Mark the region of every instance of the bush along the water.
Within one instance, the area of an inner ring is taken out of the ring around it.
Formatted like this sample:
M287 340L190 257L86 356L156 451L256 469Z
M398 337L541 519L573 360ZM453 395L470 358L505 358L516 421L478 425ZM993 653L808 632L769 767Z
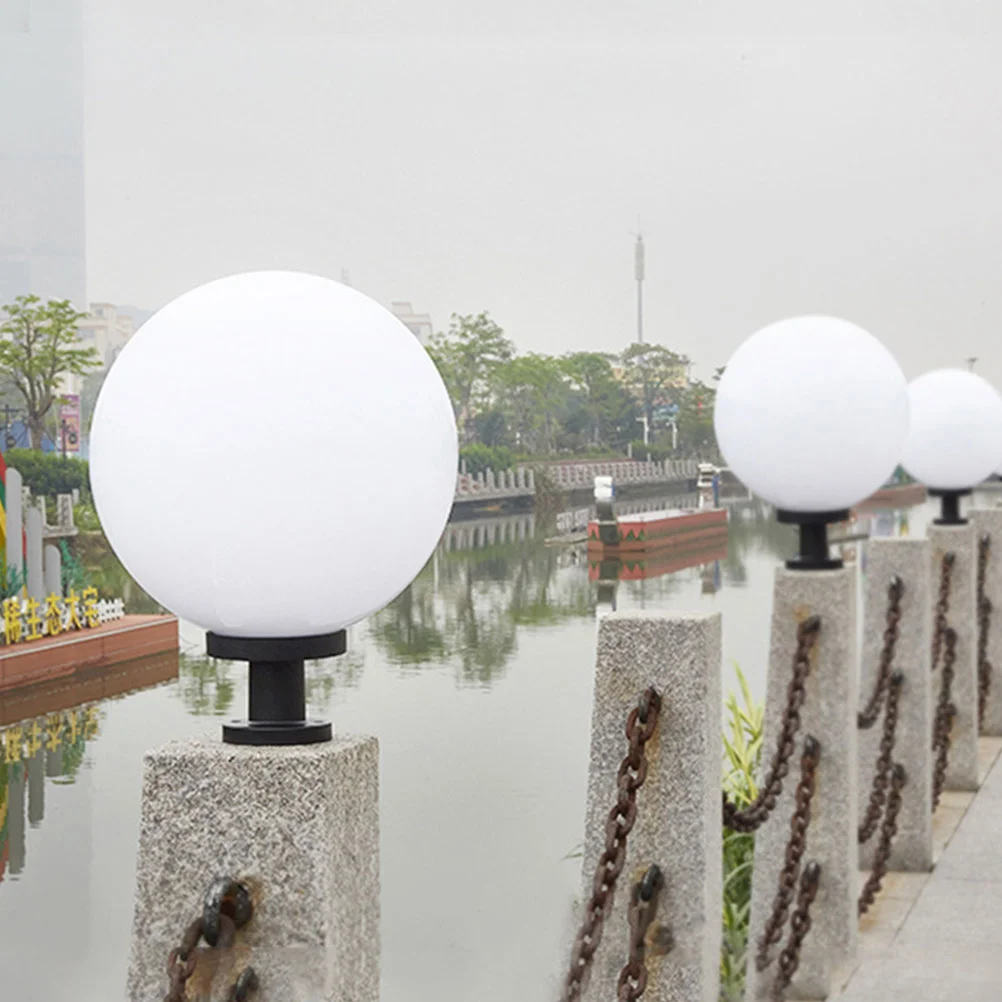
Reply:
M720 1002L740 1002L743 997L751 902L751 883L754 852L754 835L735 832L725 827L723 831L723 934L722 938ZM760 763L762 746L764 706L754 701L740 668L735 665L741 699L732 691L727 698L723 740L724 750L723 789L729 799L740 808L753 802L758 792L755 779Z
M45 497L71 493L75 489L89 495L89 467L86 461L34 450L13 448L7 450L4 456L6 465L17 469L34 496Z

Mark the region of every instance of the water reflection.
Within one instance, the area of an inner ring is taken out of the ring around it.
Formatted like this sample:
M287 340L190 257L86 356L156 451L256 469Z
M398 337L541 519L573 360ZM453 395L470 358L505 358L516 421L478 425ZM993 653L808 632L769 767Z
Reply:
M100 713L96 705L88 705L9 725L0 731L0 747L2 754L0 765L0 883L8 873L16 878L24 871L27 854L26 822L32 828L40 827L45 817L45 777L64 784L73 783L82 763L87 743L98 736Z

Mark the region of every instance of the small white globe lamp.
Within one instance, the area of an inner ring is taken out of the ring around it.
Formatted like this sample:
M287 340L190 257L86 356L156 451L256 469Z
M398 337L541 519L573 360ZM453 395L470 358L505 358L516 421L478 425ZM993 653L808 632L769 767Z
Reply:
M96 406L91 439L91 477L95 502L108 540L128 571L159 603L208 630L209 655L250 661L249 719L224 726L224 741L244 744L303 744L331 739L331 724L306 719L304 660L338 655L346 649L345 627L380 608L410 584L436 546L453 504L458 442L450 400L436 368L414 335L385 308L344 284L308 274L275 271L243 274L212 282L180 296L153 316L130 340L108 375Z
M928 487L931 495L941 497L941 515L936 524L958 525L966 522L960 511L960 497L971 493L971 489L992 475L1002 463L1002 397L988 381L970 371L958 369L942 369L926 373L909 383L910 427L903 454L902 464L911 476Z
M800 555L787 563L790 568L815 570L839 568L842 561L830 558L826 525L847 519L850 508L882 487L897 465L908 429L908 396L905 378L893 355L870 333L844 320L822 316L802 316L770 324L747 339L728 362L718 388L714 418L718 446L735 474L748 488L777 507L779 521L800 525Z

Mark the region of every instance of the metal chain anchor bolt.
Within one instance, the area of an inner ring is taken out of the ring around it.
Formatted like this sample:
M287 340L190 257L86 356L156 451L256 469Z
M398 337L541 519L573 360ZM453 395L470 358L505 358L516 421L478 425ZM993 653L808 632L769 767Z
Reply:
M948 762L952 724L957 712L955 705L951 701L951 694L956 654L957 633L951 628L947 628L944 635L945 651L943 661L940 690L935 716L932 750L937 753L934 765L933 782L933 809L937 807L943 790Z
M655 918L664 884L664 879L660 869L655 865L651 865L642 879L635 884L632 890L629 913L630 942L628 959L620 974L617 985L617 1002L635 1002L645 994L648 981L648 974L645 963L647 933ZM660 941L671 935L666 926L659 926L657 932Z

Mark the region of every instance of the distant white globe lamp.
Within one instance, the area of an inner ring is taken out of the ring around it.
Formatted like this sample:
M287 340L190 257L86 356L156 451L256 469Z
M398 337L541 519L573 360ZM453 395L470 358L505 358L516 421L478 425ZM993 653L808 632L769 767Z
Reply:
M714 418L716 435L722 454L737 477L753 492L776 506L779 521L800 525L800 552L787 566L804 570L836 569L843 564L830 556L826 525L847 519L850 508L882 487L898 464L908 429L908 395L905 377L892 354L871 334L850 322L827 316L799 316L771 324L748 338L728 361L718 387Z
M932 495L941 498L941 514L936 524L961 525L967 521L961 516L960 499L980 483L993 475L1002 464L1002 397L988 381L971 371L958 369L941 369L926 373L908 384L912 420L901 463L913 478L926 485Z
M344 653L347 626L384 606L410 583L434 551L453 504L457 462L457 435L449 396L431 359L409 329L379 304L345 285L314 275L276 271L235 275L195 288L161 309L131 338L107 376L95 409L91 442L91 478L95 502L108 540L127 570L148 593L180 617L206 628L209 655L250 661L249 719L224 726L224 741L245 744L306 744L331 739L331 723L307 719L304 661Z

